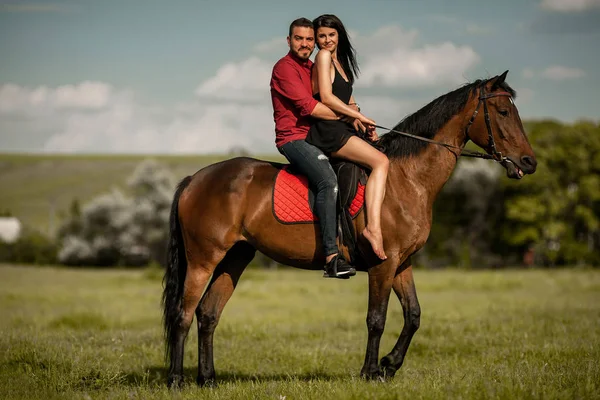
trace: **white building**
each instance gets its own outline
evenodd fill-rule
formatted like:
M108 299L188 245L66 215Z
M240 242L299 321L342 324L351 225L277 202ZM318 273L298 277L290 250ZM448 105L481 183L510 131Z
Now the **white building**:
M0 240L5 242L10 243L17 241L21 234L22 226L20 222L17 218L13 217L0 217Z

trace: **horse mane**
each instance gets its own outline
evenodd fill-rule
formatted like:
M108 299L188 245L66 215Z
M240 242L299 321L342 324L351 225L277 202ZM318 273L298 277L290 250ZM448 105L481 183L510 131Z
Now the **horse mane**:
M466 84L454 90L435 99L414 113L407 116L396 125L393 130L404 132L430 139L455 115L463 109L472 94L477 91L480 85L489 80L480 79ZM390 158L406 158L418 154L430 144L392 132L390 132L381 136L375 145ZM499 87L510 93L512 97L516 99L516 92L504 81Z

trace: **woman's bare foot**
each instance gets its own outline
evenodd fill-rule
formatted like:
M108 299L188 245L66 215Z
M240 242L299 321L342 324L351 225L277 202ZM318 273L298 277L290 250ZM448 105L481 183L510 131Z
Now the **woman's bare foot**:
M374 252L380 259L385 260L388 258L385 254L383 246L383 238L381 232L376 233L372 232L366 226L363 231L364 236L370 243L372 247Z

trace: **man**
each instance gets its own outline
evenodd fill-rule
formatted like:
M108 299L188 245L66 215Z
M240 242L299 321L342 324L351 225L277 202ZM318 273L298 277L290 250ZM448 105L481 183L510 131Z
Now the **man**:
M326 263L324 277L347 278L356 274L356 270L340 255L336 240L337 225L336 220L337 179L327 157L316 147L305 141L311 122L311 118L338 120L339 116L326 106L313 98L311 86L311 72L312 62L309 58L314 50L315 38L312 22L305 18L298 18L291 23L287 39L289 50L288 54L279 60L274 66L270 83L276 134L276 145L278 149L297 170L306 175L310 185L315 191L315 213L319 220Z

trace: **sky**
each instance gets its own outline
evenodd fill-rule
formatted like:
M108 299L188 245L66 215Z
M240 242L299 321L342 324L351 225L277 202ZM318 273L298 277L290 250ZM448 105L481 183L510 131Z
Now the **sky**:
M516 104L523 120L550 118L568 123L583 119L599 122L600 54L600 0L434 0L304 1L264 0L242 1L160 1L154 0L0 1L0 152L59 153L191 154L225 153L237 146L256 153L276 153L269 80L273 64L288 52L286 38L290 22L299 17L315 18L328 12L337 15L345 24L358 55L360 71L353 93L363 113L381 125L391 127L435 98L473 80L495 76L509 69L507 81L518 93Z

